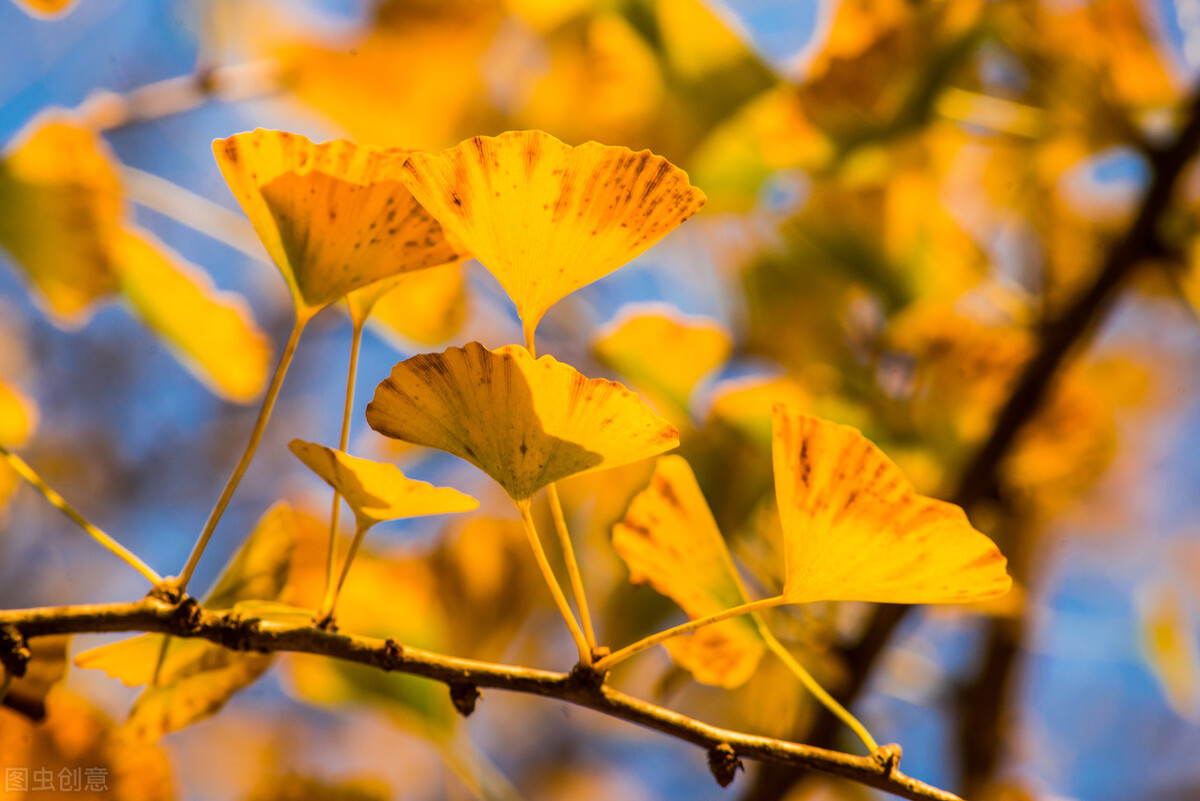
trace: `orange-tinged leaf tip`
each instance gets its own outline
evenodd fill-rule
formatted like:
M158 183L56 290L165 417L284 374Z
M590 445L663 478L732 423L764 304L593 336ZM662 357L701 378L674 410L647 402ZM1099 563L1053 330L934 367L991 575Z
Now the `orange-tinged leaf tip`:
M515 501L527 500L542 487L571 475L623 465L661 453L678 446L678 432L666 421L651 412L637 396L618 383L602 379L588 379L570 366L547 355L535 360L523 347L512 345L492 351L475 342L436 354L422 354L396 364L389 378L380 384L366 412L371 427L387 436L443 450L470 461L498 482Z
M686 173L659 156L591 142L572 148L542 131L519 131L492 137L476 137L439 153L413 152L405 163L402 178L421 204L458 240L493 273L515 303L526 330L533 331L547 309L564 296L600 278L639 255L695 213L704 204L704 193L689 184Z
M288 445L292 452L321 478L345 498L361 524L372 524L388 520L428 515L470 511L478 507L478 500L452 488L440 487L408 478L394 465L357 457L317 444L296 439Z
M897 466L855 428L796 413L781 405L774 407L773 450L776 491L784 539L786 575L784 596L797 603L825 600L856 600L891 603L941 603L974 601L1003 594L1012 586L1004 558L991 540L973 528L960 507L917 494Z
M658 458L649 486L634 498L623 520L613 527L613 546L629 568L631 581L650 584L655 590L673 599L693 620L747 603L749 599L724 541L690 466L683 457L671 455ZM674 661L691 671L699 682L730 688L743 684L756 669L765 647L753 618L746 615L701 628L693 634L666 643Z
M356 289L397 274L449 263L461 257L448 242L438 222L425 211L398 178L408 150L369 147L341 139L317 144L297 134L259 129L213 141L214 154L225 178L291 289L299 311L311 313Z

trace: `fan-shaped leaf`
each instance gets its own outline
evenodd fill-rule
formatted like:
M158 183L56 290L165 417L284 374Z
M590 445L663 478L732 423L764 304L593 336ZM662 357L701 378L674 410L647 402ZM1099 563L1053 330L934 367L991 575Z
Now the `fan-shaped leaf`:
M354 512L361 526L394 519L446 513L471 511L479 506L477 500L452 488L434 486L428 483L407 478L395 465L352 456L341 451L297 439L288 445L293 453L346 500Z
M634 394L616 382L587 378L570 366L547 356L534 360L524 348L510 345L492 352L475 341L462 348L450 348L440 354L422 354L396 364L390 377L380 384L366 414L371 427L388 436L443 450L470 461L498 482L515 501L527 500L542 487L573 474L613 467L653 456L678 446L678 433L669 423L653 414Z
M572 148L540 130L473 138L437 154L413 152L404 166L404 181L420 202L495 275L515 303L527 332L532 333L546 310L565 295L608 274L650 247L697 211L704 202L703 192L689 185L686 174L659 156L591 142Z
M960 507L917 494L897 466L854 428L791 412L781 405L774 409L774 472L785 547L786 581L783 593L790 602L800 603L824 600L858 600L891 603L934 603L971 601L1001 595L1012 586L1004 558L991 540L973 528Z
M750 602L722 536L687 460L677 455L659 457L649 486L633 499L625 518L613 528L613 545L629 567L633 583L649 583L657 591L673 599L693 620ZM765 648L755 615L744 615L701 628L694 633L665 643L675 661L690 670L697 681L730 688L743 684L756 669Z
M300 313L312 313L351 291L396 274L448 263L459 258L442 234L440 225L418 204L399 181L398 172L407 151L360 146L344 139L318 144L296 134L260 129L214 142L214 153L224 176L289 285Z

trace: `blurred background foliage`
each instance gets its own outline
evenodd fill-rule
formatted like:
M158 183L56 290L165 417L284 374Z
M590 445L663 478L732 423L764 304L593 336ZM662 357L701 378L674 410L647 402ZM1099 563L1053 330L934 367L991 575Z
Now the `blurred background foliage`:
M510 129L540 128L574 145L590 139L652 150L684 168L710 199L703 213L627 267L564 300L542 322L540 346L586 372L624 380L673 423L752 592L778 592L782 577L770 473L770 407L776 400L860 428L898 462L921 491L950 498L1051 325L1094 284L1164 167L1156 155L1195 112L1189 85L1200 67L1200 5L1192 0L813 0L77 0L5 0L0 18L0 431L61 493L165 575L177 570L246 437L266 375L290 327L290 300L211 159L210 140L259 126L427 150ZM844 658L873 615L866 604L829 604L769 613L786 644L834 692L863 686L854 707L881 742L902 742L907 773L978 798L1179 799L1200 797L1200 334L1200 170L1188 162L1111 303L1102 302L969 514L1006 552L1018 589L987 606L918 609L908 615L870 666ZM111 798L718 798L860 799L873 791L751 765L729 791L713 785L698 750L620 722L535 699L490 692L468 722L456 716L443 686L289 655L214 716L152 744L134 743L119 728L136 693L94 671L74 669L48 693L42 725L0 708L0 766L106 766ZM380 525L341 600L341 627L457 655L560 668L575 660L505 500L473 467L380 438L362 424L362 408L395 360L473 338L491 347L520 340L520 325L503 291L477 263L411 274L379 305L361 359L351 453L397 461L409 475L462 488L484 502L475 516ZM284 597L302 604L320 592L328 490L285 450L291 437L336 443L350 327L337 308L312 323L258 457L198 570L205 584L277 500L304 510ZM145 588L0 468L0 608L131 599ZM616 685L721 726L854 750L849 734L822 730L814 703L773 659L735 691L702 686L659 649L618 668ZM683 618L671 602L630 582L610 543L611 528L651 473L644 463L563 482L562 491L604 643L617 646ZM44 666L104 640L48 643Z

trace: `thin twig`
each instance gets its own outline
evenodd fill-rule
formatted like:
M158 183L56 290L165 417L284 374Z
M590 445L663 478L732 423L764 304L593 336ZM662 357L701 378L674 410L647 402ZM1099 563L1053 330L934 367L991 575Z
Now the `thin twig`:
M82 123L97 131L109 130L189 111L215 98L229 103L273 93L280 89L279 66L273 59L199 70L190 74L151 83L123 93L102 90L91 93L74 111Z
M213 612L202 610L191 600L175 605L150 597L137 602L38 608L0 612L0 631L15 632L27 639L46 635L136 631L205 639L219 645L257 651L309 653L427 678L452 686L465 684L554 698L644 726L709 750L726 743L740 757L803 766L841 777L915 801L961 801L959 797L903 775L895 763L864 756L860 757L780 740L720 729L605 686L593 671L578 671L568 674L457 658L401 646L393 641L331 632L320 628L251 619L232 611Z

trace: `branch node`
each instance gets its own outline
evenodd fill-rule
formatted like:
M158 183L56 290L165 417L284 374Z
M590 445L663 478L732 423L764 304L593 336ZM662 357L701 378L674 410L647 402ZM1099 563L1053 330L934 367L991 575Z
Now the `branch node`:
M596 670L594 666L577 663L572 669L568 677L568 683L580 690L590 694L596 694L603 686L608 673Z
M16 679L25 675L27 665L32 655L25 638L20 629L10 624L0 625L0 662L8 674Z
M389 671L397 669L401 666L404 660L404 650L402 645L395 639L388 637L382 649L382 654L381 667L385 670Z
M733 781L738 770L744 770L744 765L731 745L723 742L708 751L708 766L717 783L723 788L728 787Z
M451 700L455 708L464 718L469 716L475 711L477 700L482 697L477 685L467 682L452 682L448 685Z
M180 588L177 578L172 576L163 580L163 582L153 587L145 597L159 600L169 605L176 605L184 600L184 591Z
M188 596L180 601L173 612L173 623L180 632L191 634L200 630L201 612L200 603L193 597Z
M902 754L902 750L899 744L894 743L881 746L872 752L872 758L884 768L885 774L889 777L893 776L899 766Z
M229 649L237 651L245 651L252 650L251 642L261 631L260 627L261 619L253 617L244 617L236 613L231 613L225 617L225 625L218 628L220 644Z

